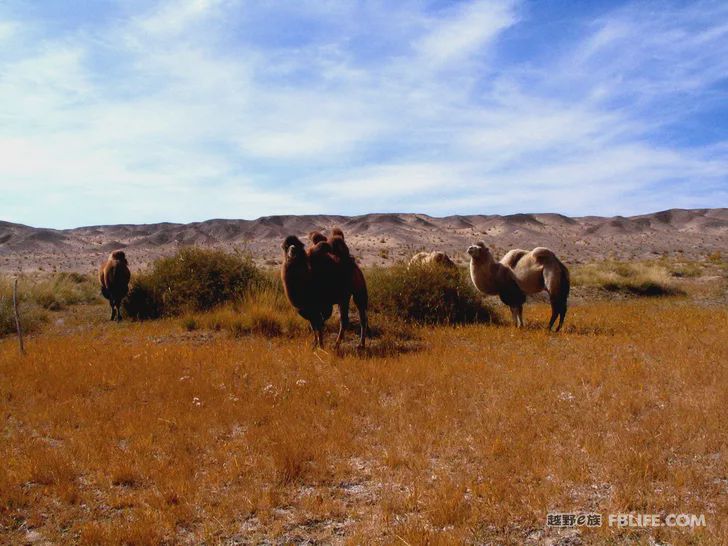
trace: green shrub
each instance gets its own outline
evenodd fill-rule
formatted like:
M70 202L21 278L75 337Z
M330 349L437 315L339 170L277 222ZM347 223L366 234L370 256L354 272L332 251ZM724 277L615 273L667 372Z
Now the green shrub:
M180 315L184 313L209 310L222 303L241 299L249 291L263 281L263 275L254 264L251 258L246 255L227 253L223 251L189 247L179 251L173 256L157 260L149 271L133 275L130 292L125 302L126 313L132 317L143 319Z
M161 298L161 294L153 274L147 272L132 275L132 280L128 295L123 302L124 311L127 316L141 320L154 319L161 317L163 313L163 303Z
M479 322L495 322L497 316L473 286L467 271L457 268L449 268L436 264L407 266L400 263L388 268L375 268L368 271L366 275L370 294L370 305L372 310L396 319L422 324L457 324Z

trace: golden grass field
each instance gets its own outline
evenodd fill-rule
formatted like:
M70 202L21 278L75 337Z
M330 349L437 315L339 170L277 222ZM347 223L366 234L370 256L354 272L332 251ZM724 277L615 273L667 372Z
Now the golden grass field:
M20 357L14 337L0 338L0 414L4 423L0 450L0 542L11 544L286 544L290 543L379 544L728 544L728 306L711 301L703 289L688 297L597 299L574 298L563 332L551 335L543 329L550 312L544 303L528 304L524 315L530 326L521 332L508 325L398 328L393 334L382 317L371 317L376 336L362 355L355 352L353 331L344 350L312 351L305 329L290 335L244 329L236 334L214 327L213 314L145 322L107 323L108 308L100 304L81 304L53 313L45 326L26 340L27 355ZM706 527L619 529L606 524L608 513L705 514ZM600 512L605 520L601 527L558 530L546 527L547 512ZM326 341L333 342L333 320Z

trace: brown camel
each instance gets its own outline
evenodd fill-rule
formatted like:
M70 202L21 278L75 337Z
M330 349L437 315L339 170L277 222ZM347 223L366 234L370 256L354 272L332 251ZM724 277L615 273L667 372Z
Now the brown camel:
M281 274L286 294L290 302L303 318L309 321L314 333L314 345L323 347L323 330L325 321L331 316L334 305L338 305L340 314L340 327L335 346L340 344L349 325L348 309L352 296L359 312L361 329L359 347L364 348L368 325L367 315L368 295L365 280L363 274L350 253L340 229L334 229L328 239L320 233L316 232L309 234L312 245L306 250L298 237L292 235L287 237L282 245L285 255Z
M130 277L130 273L126 257L123 251L118 250L111 253L106 262L100 267L99 274L102 295L109 300L111 309L111 320L122 321L121 308L122 300L127 296Z
M352 256L346 243L341 229L335 227L327 239L319 232L310 232L309 237L312 244L307 251L310 258L311 267L316 291L328 311L334 304L338 306L340 318L339 330L335 345L338 347L343 340L345 333L349 326L349 308L352 297L359 313L360 323L360 333L359 348L364 348L368 329L368 319L367 315L368 301L368 294L366 282L363 273Z
M281 270L281 277L287 298L300 315L310 323L314 334L314 346L323 346L323 326L326 319L331 315L332 307L326 308L321 299L317 295L314 283L310 260L303 243L297 236L289 235L281 245L284 252L284 259Z

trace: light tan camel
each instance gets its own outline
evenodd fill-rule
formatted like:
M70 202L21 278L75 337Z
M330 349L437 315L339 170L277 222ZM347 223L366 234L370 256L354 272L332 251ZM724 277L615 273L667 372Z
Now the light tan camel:
M410 259L409 266L418 265L438 264L447 267L455 268L457 267L445 252L441 251L434 251L430 252L420 252L416 254Z
M498 295L503 303L510 307L514 323L518 327L523 327L522 310L526 297L519 286L512 270L496 261L483 241L469 247L467 252L471 258L470 263L471 278L476 288L481 292L488 295Z
M570 277L568 269L550 249L539 247L529 251L518 249L510 250L499 262L512 270L520 288L527 295L537 293L546 290L549 295L552 312L549 324L550 331L558 317L559 322L556 328L557 332L562 328L567 309L567 303L570 287Z

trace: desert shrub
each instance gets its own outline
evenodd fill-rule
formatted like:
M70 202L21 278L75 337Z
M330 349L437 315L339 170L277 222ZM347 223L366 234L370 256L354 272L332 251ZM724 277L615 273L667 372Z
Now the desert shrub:
M68 306L85 303L93 303L100 300L100 291L97 282L89 276L74 272L70 273L63 272L55 274L51 277L39 280L30 287L30 296L37 304L45 309L54 311L63 309Z
M366 273L370 295L370 306L373 311L407 322L426 324L457 324L479 322L491 322L497 320L492 308L486 303L473 286L467 272L462 269L449 268L436 264L413 266L408 267L404 264L400 263L388 268L373 268Z
M633 263L605 261L586 265L576 268L572 273L572 281L574 285L594 287L610 292L615 292L638 296L662 296L683 294L683 291L674 286L670 272L663 266L647 263Z
M702 276L703 272L702 266L698 263L694 262L680 262L682 263L668 264L667 268L672 276L678 278L696 278Z
M262 272L261 277L255 281L240 299L205 312L187 315L181 319L181 326L188 331L200 328L216 331L223 331L235 337L252 334L262 335L268 337L293 337L309 331L307 324L290 305L285 296L281 281L275 273Z
M29 296L26 282L21 282L19 289L19 312L21 320L21 326L24 333L30 333L38 330L42 324L48 320L47 313L34 302ZM0 336L16 333L16 326L13 308L13 285L11 280L5 277L0 277Z
M182 320L182 324L184 328L188 331L193 331L198 329L199 325L197 319L193 316L187 316Z
M153 319L161 317L163 313L163 302L161 297L161 293L152 273L146 272L133 274L129 292L123 303L124 311L128 316L142 320Z
M179 251L173 256L160 259L155 262L150 270L133 276L130 292L125 302L125 310L129 316L144 319L178 315L188 312L203 311L211 309L223 303L241 299L249 291L263 280L263 276L248 255L194 247L189 247Z
M720 251L716 251L707 255L706 259L709 262L716 265L722 265L724 261Z

